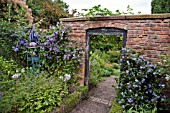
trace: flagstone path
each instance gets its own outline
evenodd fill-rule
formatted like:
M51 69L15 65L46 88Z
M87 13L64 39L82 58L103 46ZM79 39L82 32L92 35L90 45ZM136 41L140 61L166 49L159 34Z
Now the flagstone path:
M91 91L89 93L89 98L82 101L77 105L76 106L70 113L108 113L112 104L113 101L116 95L116 90L111 86L114 84L116 84L116 82L114 78L117 76L112 76L110 77L106 77L106 80L101 82L102 83L99 83L97 87L91 89Z

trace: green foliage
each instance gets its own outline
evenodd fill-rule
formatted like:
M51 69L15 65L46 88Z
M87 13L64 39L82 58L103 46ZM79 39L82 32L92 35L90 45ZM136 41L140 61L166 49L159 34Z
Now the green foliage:
M110 49L113 50L118 50L116 49L120 50L122 46L122 38L124 37L120 36L102 36L98 35L98 36L93 35L91 36L90 37L90 44L91 48L90 46L91 51L95 52L93 51L96 49L103 51L109 51Z
M1 0L0 3L0 18L2 18L7 21L10 22L15 23L22 18L23 18L24 22L31 24L32 24L33 18L29 10L27 5L17 0L13 1L15 0Z
M32 113L39 112L48 112L52 110L52 108L57 107L55 106L60 106L63 97L65 97L68 93L68 91L66 85L62 82L57 80L57 78L53 77L48 77L44 74L42 74L38 76L24 76L24 75L19 78L16 78L11 80L5 81L1 81L2 87L2 96L0 99L0 111L3 111L4 113L9 111L22 112L28 112ZM6 88L7 84L2 84L6 82L11 84L11 86L8 90L3 88Z
M81 93L79 92L75 92L71 94L66 97L63 102L64 106L66 106L66 108L64 108L66 113L67 113L72 109L73 109L74 106L79 102L80 96Z
M96 55L94 54L96 53L92 54L91 53L90 62L90 67L89 76L90 74L89 79L89 85L92 86L96 86L99 82L100 79L99 79L103 73L101 71L101 65L99 61L100 60L102 59L98 59L100 58Z
M79 13L78 16L88 17L101 16L118 16L122 15L129 14L133 15L135 13L131 12L134 10L130 7L130 5L127 6L127 11L125 12L121 12L120 10L116 10L115 13L114 13L108 9L106 8L102 8L101 5L96 5L98 6L93 6L92 8L88 9L82 9L83 12L86 12L84 13ZM142 13L140 11L139 10L138 14Z
M2 81L6 80L11 79L12 75L14 75L17 68L17 66L14 61L10 60L12 61L8 61L6 60L2 57L0 57L0 73L1 77L0 75L0 81Z
M5 12L9 15L4 17L6 18L0 18L0 44L1 42L0 47L0 56L4 56L3 57L9 60L12 59L16 61L18 60L16 59L20 59L21 56L16 56L18 55L14 54L12 47L14 45L16 38L20 39L21 37L25 37L25 31L22 29L27 26L27 24L24 19L23 15L18 14L16 16L18 17L16 18L15 19L13 15L16 15L11 12L13 12L11 6L11 4L8 4L7 7L9 9ZM17 12L20 12L22 14L22 13L26 13L22 9Z
M163 70L164 73L163 74L165 75L165 79L164 83L165 83L164 93L167 97L167 100L161 103L159 103L158 107L158 111L161 110L159 111L166 110L170 110L170 105L169 107L170 101L170 81L169 83L170 79L170 69L169 71L170 67L170 46L166 54L167 55L162 55L161 58L162 58L161 62L158 62L159 67L163 68L164 72Z
M139 111L133 110L133 107L129 109L129 111L128 109L126 113L157 113L157 109L156 106L153 110L149 110L143 109L141 107L141 111Z
M113 14L111 11L106 8L103 8L102 10L101 5L96 5L98 6L93 6L92 8L88 9L82 9L82 11L88 12L84 14L85 13L79 13L79 16L87 17L100 16L112 16Z
M143 55L138 55L137 53L130 51L132 50L127 50L123 48L122 50L127 54L123 55L121 60L122 62L123 68L120 76L121 76L119 80L119 90L117 94L117 101L122 107L125 111L129 110L130 108L134 108L131 110L142 111L147 111L155 109L156 105L161 101L165 99L164 94L163 96L162 91L165 86L163 83L165 75L162 75L163 70L164 72L163 68L157 67L159 66L154 65L145 59Z
M81 97L82 99L87 97L88 95L88 86L79 86L76 90L76 92L80 92L81 93Z
M114 101L110 110L109 113L122 113L123 111L121 106L115 101Z
M41 21L40 25L42 29L43 28L49 28L51 26L55 26L59 20L59 18L66 17L68 17L68 5L64 2L62 1L64 0L55 0L54 2L51 0L27 0L27 5L32 9L32 13L35 19L35 22L37 22Z
M170 4L170 1L168 0L152 0L151 5L151 11L153 14L156 13L170 13L170 6L169 8Z

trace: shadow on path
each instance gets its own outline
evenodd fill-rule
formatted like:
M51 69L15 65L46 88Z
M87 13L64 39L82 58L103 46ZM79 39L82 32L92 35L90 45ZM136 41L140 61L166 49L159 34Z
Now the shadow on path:
M99 83L97 87L91 89L91 91L89 93L89 98L84 100L80 102L79 103L70 113L108 113L112 104L113 101L116 95L116 91L112 86L112 85L117 83L116 82L114 79L116 76L112 76L110 77L106 77L106 80L101 82L102 83Z

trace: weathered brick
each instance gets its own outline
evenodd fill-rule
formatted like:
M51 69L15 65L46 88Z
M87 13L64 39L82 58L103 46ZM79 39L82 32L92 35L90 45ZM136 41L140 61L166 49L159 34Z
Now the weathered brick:
M145 24L145 27L155 27L157 25L154 23L149 23Z
M161 35L160 38L164 38L162 39L167 38L168 38L168 35Z
M164 31L166 31L170 30L170 28L168 27L162 27L163 32Z
M160 23L164 22L160 19L156 20L151 21L154 23Z
M153 31L161 31L163 29L160 27L150 27L150 30Z
M139 23L141 21L139 20L130 20L127 22L132 23Z
M144 31L144 34L155 34L155 32L153 31Z
M158 23L157 26L160 27L169 27L169 23Z
M150 29L147 27L138 27L139 30L148 31Z
M167 31L158 31L157 34L160 35L168 35L170 33Z

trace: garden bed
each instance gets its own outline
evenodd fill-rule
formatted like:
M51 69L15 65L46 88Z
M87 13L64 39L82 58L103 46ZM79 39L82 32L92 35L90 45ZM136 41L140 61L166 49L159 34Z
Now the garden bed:
M71 94L70 94L65 98L64 98L62 103L61 106L54 109L50 112L48 113L67 113L71 111L74 107L76 105L83 99L87 98L88 96L88 87L86 86L81 86L77 88L76 91Z

